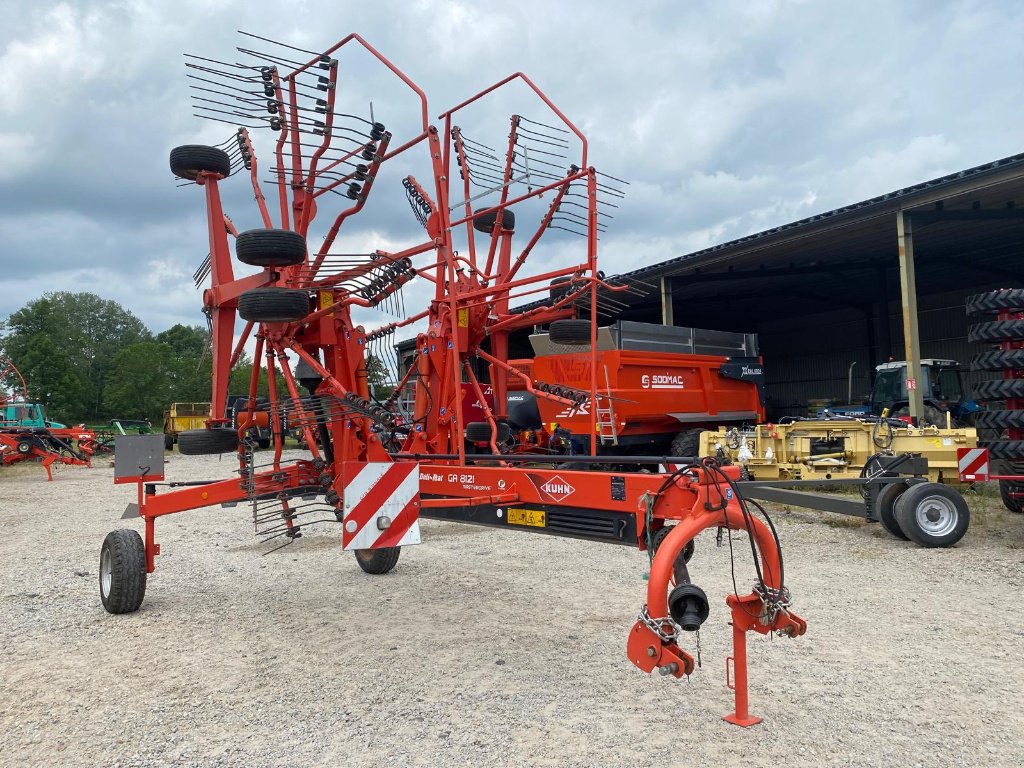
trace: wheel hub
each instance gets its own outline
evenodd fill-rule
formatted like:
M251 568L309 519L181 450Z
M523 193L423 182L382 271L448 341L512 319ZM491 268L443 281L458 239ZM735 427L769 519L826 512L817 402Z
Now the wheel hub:
M112 558L109 550L104 550L101 557L100 572L100 583L102 595L107 598L110 594L112 578Z
M957 512L952 503L944 498L936 497L931 497L923 500L918 507L916 514L918 525L929 534L935 536L942 536L951 532L956 526L958 518Z

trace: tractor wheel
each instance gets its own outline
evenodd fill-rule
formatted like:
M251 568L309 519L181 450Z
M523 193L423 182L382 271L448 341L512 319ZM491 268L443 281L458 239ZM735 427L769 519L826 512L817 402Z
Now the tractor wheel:
M1003 311L1024 311L1024 289L1001 289L993 291L975 295L968 298L966 302L966 311L968 315L983 315L988 314L993 315Z
M693 555L695 550L695 541L691 539L683 548L677 557L673 565L673 576L676 583L681 583L689 578L687 566ZM657 531L654 535L651 542L653 553L655 554L663 541L669 535L675 526L667 525Z
M995 320L970 326L967 337L969 342L984 343L999 343L1005 341L1015 341L1024 340L1024 320Z
M112 531L106 536L101 548L99 571L99 584L101 601L106 611L112 614L130 613L136 611L142 603L145 593L147 576L145 547L141 537L135 530L125 528Z
M571 346L581 346L590 344L591 336L591 323L587 320L573 320L567 319L553 321L549 327L549 338L552 344Z
M974 388L975 399L981 401L1000 401L1012 398L1024 398L1024 379L1006 379L979 382Z
M671 456L677 458L698 458L699 452L700 436L704 430L700 429L689 429L679 432L673 439L671 445Z
M248 265L262 267L287 267L303 263L306 258L306 242L303 236L290 230L282 229L254 229L239 234L236 240L236 254L239 261Z
M883 486L878 492L875 504L878 517L883 526L892 536L904 540L910 539L902 530L895 514L895 505L907 488L906 484L899 482L891 482Z
M238 311L243 320L267 323L280 323L297 321L306 317L310 311L309 295L302 290L270 287L253 289L241 294L238 301Z
M471 442L490 442L491 438L491 425L487 422L471 422L466 424L464 431L464 435L465 439ZM497 431L496 442L501 443L506 442L510 436L510 429L507 423L501 422L497 422Z
M974 357L972 364L973 370L1001 371L1005 370L1024 369L1024 349L1016 349L1012 350L996 350L985 352Z
M473 228L483 233L491 233L497 218L497 211L491 211L482 215L478 215L473 221ZM513 211L505 208L502 212L502 230L514 230L515 224L515 216Z
M1003 504L1009 511L1020 514L1024 512L1024 498L1019 498L1009 495L1012 493L1019 493L1024 492L1024 484L1003 480L999 480L999 487L1000 496Z
M211 172L216 173L226 178L231 174L231 163L228 154L218 148L202 145L184 145L172 149L170 155L170 168L175 175L185 179L196 180L200 172Z
M986 441L979 443L979 447L988 448L990 459L998 459L1016 461L1024 461L1024 440L995 440L993 441Z
M166 451L172 451L174 444L174 438L173 434L165 433L164 436L164 445Z
M354 551L355 558L361 569L368 574L379 575L390 572L396 565L399 559L401 547L387 547L376 549L359 549Z
M228 428L213 428L211 429L198 429L181 431L178 435L178 450L183 455L212 455L232 452L238 449L238 435L235 430Z
M1024 410L986 410L977 412L975 419L975 424L978 429L992 429L998 431L1010 428L1024 428Z
M895 514L901 530L914 542L925 547L948 547L958 542L968 530L970 514L968 507L962 495L948 486L937 483L919 483L911 486L900 496L895 505Z

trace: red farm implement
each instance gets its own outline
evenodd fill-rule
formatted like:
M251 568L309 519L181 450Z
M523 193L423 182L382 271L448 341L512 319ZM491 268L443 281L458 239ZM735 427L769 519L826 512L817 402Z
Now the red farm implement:
M368 574L393 570L402 546L419 543L420 516L629 545L653 557L646 598L628 637L627 656L638 668L678 677L692 673L696 661L681 645L707 618L711 604L686 569L695 535L711 527L748 534L758 579L751 594L728 596L734 633L736 708L727 719L745 726L757 721L747 713L745 633L802 635L807 624L790 611L779 540L763 510L736 492L739 469L689 457L672 457L673 471L662 472L665 456L630 456L638 471L615 471L598 456L554 457L508 451L508 380L562 408L581 409L596 401L599 385L595 360L600 305L630 287L609 283L597 269L597 247L608 198L621 198L620 183L589 166L587 138L527 77L518 72L441 113L433 125L423 91L357 34L319 54L248 35L251 44L271 52L240 48L241 63L189 57L198 114L240 127L224 146L182 146L171 151L171 169L205 191L210 255L196 277L210 280L202 299L213 330L212 408L205 428L179 434L181 454L237 454L238 471L230 478L164 489L161 451L118 451L117 481L138 483L138 499L125 514L143 518L145 537L126 529L111 532L101 550L101 597L108 612L137 610L160 549L153 534L156 518L209 505L249 503L257 534L289 544L312 522L340 523L342 545ZM391 73L413 106L415 129L399 140L372 115L360 118L338 101L362 83L342 80L338 57L355 49ZM425 233L417 244L356 254L340 252L339 232L383 190L400 186ZM558 387L522 374L509 364L509 333L542 325L590 357L589 381ZM484 144L459 126L479 126L481 99L511 85L549 116L542 122L513 114L499 150ZM239 233L222 208L221 185L235 172L249 179L262 227ZM228 375L250 338L256 351L247 412L231 427L225 416ZM415 336L418 354L406 371L393 370L389 397L374 398L373 369L387 356L397 330ZM255 455L252 423L260 361L268 370L272 453ZM552 233L563 258L540 272L524 267L543 236ZM269 132L274 150L268 164L273 204L265 196L253 136ZM302 430L309 455L289 460L281 451L285 427ZM400 299L403 286L423 293L424 309L406 315ZM340 201L340 212L319 230L313 225L329 200ZM400 318L367 330L356 318L371 318L376 310ZM480 416L467 424L462 403L468 386ZM524 297L547 300L520 314L509 306ZM398 398L412 386L410 413L399 416ZM232 254L254 272L237 278ZM597 431L596 408L589 407L590 435ZM418 162L423 170L418 179L408 172ZM245 323L236 344L236 316Z
M53 480L53 464L88 466L95 447L95 434L84 426L70 427L48 421L42 404L29 401L24 378L12 362L0 356L0 465L6 466L24 461L38 461L46 471L49 480Z

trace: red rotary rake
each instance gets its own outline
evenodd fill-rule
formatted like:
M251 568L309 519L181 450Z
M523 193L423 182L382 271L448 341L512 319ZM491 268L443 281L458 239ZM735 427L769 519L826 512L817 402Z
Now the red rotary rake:
M322 518L342 525L342 545L368 574L393 570L402 546L419 543L420 516L624 544L644 549L653 557L645 602L629 635L626 654L639 669L680 677L694 671L695 659L679 643L706 620L711 604L687 573L693 538L707 527L748 533L758 579L751 594L728 596L734 635L735 709L726 719L745 726L759 721L747 713L746 631L801 636L807 624L790 611L780 545L771 521L742 502L735 486L740 469L690 457L629 456L632 472L597 456L557 457L510 450L506 390L509 377L518 377L528 391L575 409L588 408L595 435L600 401L596 357L598 311L629 287L608 282L597 269L598 235L618 182L589 166L587 138L526 76L517 72L439 115L440 128L430 123L426 96L405 74L355 33L320 54L246 35L269 52L243 48L240 62L189 57L197 114L241 127L220 147L188 145L170 152L173 173L205 190L210 254L196 280L211 280L202 297L213 335L213 405L207 428L181 433L178 446L184 454L237 453L237 476L156 492L163 472L150 465L119 473L118 480L138 483L138 500L125 515L144 519L145 540L128 528L111 532L101 549L101 597L108 612L136 611L160 550L153 533L157 517L210 505L249 502L257 534L289 543ZM336 253L339 232L383 184L385 166L412 163L415 149L427 172L400 182L426 236L411 247L360 254ZM419 121L416 134L399 143L380 121L340 111L341 82L338 55L353 48L370 54L412 92ZM589 370L589 391L529 379L508 364L509 333L542 325ZM514 82L546 109L550 124L512 115L507 143L498 151L468 136L456 122L481 99ZM416 356L387 399L376 400L368 371L371 347L378 360L398 328L416 332ZM237 170L249 177L263 227L239 233L222 208L221 184ZM523 267L545 234L557 228L582 236L582 248L565 266L531 273ZM240 414L234 429L224 417L228 375L251 336L256 347L247 412ZM413 281L434 289L425 309L368 331L353 318L376 308L401 314L400 289ZM269 459L258 465L252 437L260 360L269 374L269 419L275 442ZM269 183L276 192L276 205L267 203L252 138L256 130L269 131L274 140ZM308 248L318 212L328 195L343 202L317 248ZM310 455L288 460L281 449L284 433L298 428ZM511 311L510 303L528 296L545 301L526 312ZM234 276L231 237L238 262L256 268L255 275ZM467 423L466 392L483 419ZM517 240L531 205L539 214ZM405 391L411 391L411 413L400 409ZM236 315L246 324L234 341Z
M67 427L48 422L42 414L42 407L28 400L27 388L24 378L13 362L0 356L0 465L4 466L26 461L38 461L46 471L49 481L53 480L53 464L90 466L90 458L95 448L95 434L83 426Z

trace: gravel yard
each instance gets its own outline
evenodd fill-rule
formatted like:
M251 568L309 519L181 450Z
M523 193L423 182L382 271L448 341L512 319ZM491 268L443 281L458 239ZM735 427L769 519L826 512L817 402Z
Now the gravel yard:
M95 468L64 468L51 484L36 465L0 469L0 764L99 766L168 765L323 766L801 766L1019 766L1024 764L1024 614L1016 604L1024 579L1024 519L1001 510L991 497L971 497L974 525L959 547L928 551L889 537L881 527L812 512L775 508L796 610L811 625L806 636L793 640L750 638L751 710L766 722L744 730L719 719L732 707L722 668L731 643L724 597L732 588L727 547L716 550L713 532L701 536L690 571L712 600L712 614L701 634L703 665L687 682L640 674L625 658L625 639L644 597L646 556L626 548L426 521L423 545L404 549L396 571L382 577L367 577L340 547L340 530L324 525L274 555L252 536L247 507L202 509L157 522L162 552L139 613L114 617L103 612L97 590L98 551L106 532L124 524L118 519L135 488L112 485L113 470L102 461ZM174 455L166 465L169 480L225 477L231 461ZM737 541L738 580L744 593L752 581L745 541Z

